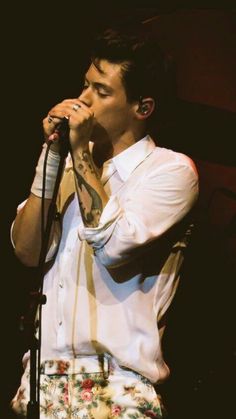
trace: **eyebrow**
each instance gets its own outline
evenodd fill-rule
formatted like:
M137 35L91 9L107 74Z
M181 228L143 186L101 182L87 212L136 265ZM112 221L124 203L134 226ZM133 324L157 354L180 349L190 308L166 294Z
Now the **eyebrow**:
M90 82L87 78L86 76L85 78L85 82L88 82L86 83L91 84L94 88L98 89L102 89L106 91L108 93L112 93L114 91L113 88L105 84L98 82Z

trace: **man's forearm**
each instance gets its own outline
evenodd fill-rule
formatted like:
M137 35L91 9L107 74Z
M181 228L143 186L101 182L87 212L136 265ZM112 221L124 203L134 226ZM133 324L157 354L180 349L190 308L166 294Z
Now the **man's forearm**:
M39 257L41 248L41 198L31 194L22 210L20 210L15 220L12 232L12 236L15 247L15 252L20 261L27 266L37 266L39 261ZM45 224L51 200L46 198L45 203Z
M74 170L76 187L81 213L85 226L90 227L94 227L98 226L99 222L103 209L108 201L108 197L102 185L98 171L95 166L91 155L88 148L82 148L76 151L76 153L73 157Z

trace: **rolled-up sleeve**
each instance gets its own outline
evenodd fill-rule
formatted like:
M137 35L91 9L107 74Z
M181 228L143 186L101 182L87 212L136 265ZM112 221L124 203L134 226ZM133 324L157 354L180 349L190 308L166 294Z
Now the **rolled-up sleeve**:
M189 164L178 163L176 162L159 169L156 168L148 173L146 172L133 183L130 183L130 191L127 186L125 194L115 195L110 198L102 213L99 225L95 228L91 228L85 227L82 223L79 227L79 236L82 240L86 240L93 248L95 256L99 259L102 264L109 268L116 267L125 263L134 257L134 250L159 237L172 226L179 221L189 212L196 200L198 195L198 176L194 167Z
M120 206L118 198L116 196L112 196L109 200L104 209L102 213L98 227L94 228L85 228L82 222L79 227L79 236L81 240L87 240L88 243L92 245L94 249L99 249L104 246L109 239L112 234L115 227L116 223L121 216L122 212L122 208Z

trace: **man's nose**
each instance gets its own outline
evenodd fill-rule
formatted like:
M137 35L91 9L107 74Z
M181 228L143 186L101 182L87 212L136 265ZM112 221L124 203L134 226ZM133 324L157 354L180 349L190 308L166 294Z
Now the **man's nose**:
M91 107L92 103L92 93L88 87L87 89L83 90L80 95L79 98L80 101L84 104L89 107Z

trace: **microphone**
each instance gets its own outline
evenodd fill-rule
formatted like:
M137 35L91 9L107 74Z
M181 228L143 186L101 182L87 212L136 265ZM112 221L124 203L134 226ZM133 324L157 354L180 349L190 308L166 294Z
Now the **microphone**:
M56 141L60 141L61 144L60 149L60 154L64 156L65 155L67 155L70 150L69 133L70 129L69 128L69 122L68 124L69 119L68 117L64 117L61 122L62 123L58 124L54 132L54 133L49 136L48 141L49 145L51 145Z
M64 117L61 122L62 123L58 124L53 134L50 135L48 139L50 143L58 140L63 139L66 137L69 137L69 130L68 117Z

